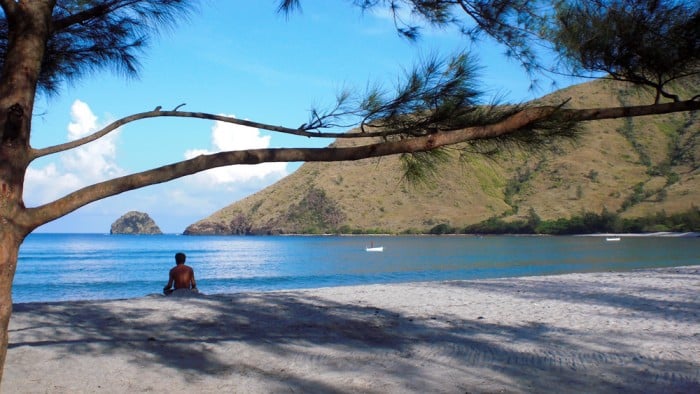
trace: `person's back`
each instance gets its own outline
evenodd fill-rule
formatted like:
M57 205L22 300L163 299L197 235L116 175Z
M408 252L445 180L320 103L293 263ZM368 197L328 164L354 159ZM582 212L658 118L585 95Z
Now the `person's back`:
M197 292L195 278L193 269L185 264L186 257L184 253L176 253L175 258L176 262L176 266L170 270L168 283L163 290L166 295L171 293L176 290L188 290ZM174 285L174 289L170 289L173 287Z
M171 269L169 275L174 281L174 289L189 289L192 287L197 287L194 284L194 272L192 268L184 264L181 264Z

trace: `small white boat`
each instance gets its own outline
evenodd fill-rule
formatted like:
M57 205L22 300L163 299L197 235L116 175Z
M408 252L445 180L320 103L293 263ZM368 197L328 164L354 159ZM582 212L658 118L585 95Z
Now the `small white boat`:
M622 239L619 237L606 237L606 241L610 242L614 242L619 241Z
M375 247L373 243L373 241L370 246L365 248L366 251L369 252L383 252L383 246L379 246Z

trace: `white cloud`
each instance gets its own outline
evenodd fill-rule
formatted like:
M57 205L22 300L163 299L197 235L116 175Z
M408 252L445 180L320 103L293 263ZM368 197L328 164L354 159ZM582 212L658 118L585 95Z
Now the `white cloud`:
M117 130L95 141L60 154L58 161L50 162L43 167L32 165L27 171L25 183L25 201L30 205L42 204L60 197L79 188L124 174L124 170L118 166L116 160L117 156L116 147L119 134ZM76 100L71 107L71 121L67 127L67 139L71 141L89 135L99 129L98 119L86 103Z
M272 178L276 180L287 175L287 163L264 163L255 165L237 165L217 168L206 171L188 178L189 181L201 187L232 188L239 188L241 183L251 182L255 183ZM262 136L259 129L217 121L212 128L211 140L212 144L211 150L203 149L192 149L185 152L185 159L193 158L199 155L217 153L215 152L254 149L262 149L270 147L270 136Z
M273 183L287 175L287 163L265 163L257 165L238 165L214 169L173 181L125 193L83 208L46 228L58 232L88 231L103 232L109 230L109 224L129 210L143 211L167 224L161 230L168 232L181 232L188 225L212 213ZM25 201L29 207L52 201L84 186L123 175L125 171L118 164L118 151L119 133L115 131L104 137L81 147L39 160L28 169L25 184ZM207 149L189 149L184 154L185 158L191 158L201 154L209 154L222 151L270 148L271 138L261 134L260 130L216 121L211 130L211 147ZM67 140L75 140L95 132L104 124L92 111L86 103L76 99L71 108L71 120L67 127Z
M72 141L90 134L97 129L97 117L92 112L88 105L80 100L76 100L71 107L71 115L72 121L68 126L68 139Z
M119 129L97 140L65 153L61 158L66 171L80 173L85 182L94 183L125 174L123 170L116 164L116 144L119 133ZM98 130L97 118L86 103L76 99L71 108L71 117L73 121L68 126L68 140L74 140L89 135Z
M55 163L50 163L42 168L36 168L32 167L28 168L26 175L24 194L25 200L29 205L36 205L48 202L56 199L82 186L82 182L76 174L64 173L60 173Z

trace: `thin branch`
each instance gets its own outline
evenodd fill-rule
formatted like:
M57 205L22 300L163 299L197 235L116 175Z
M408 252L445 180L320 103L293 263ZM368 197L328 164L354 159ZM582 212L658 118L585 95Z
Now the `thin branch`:
M70 13L66 16L62 18L54 20L52 28L56 31L65 29L73 25L83 23L91 19L100 18L121 9L127 9L138 3L138 0L132 0L128 1L124 0L118 1L114 0L110 1L99 3L94 6L76 13Z
M351 135L345 132L339 133L309 131L314 129L313 127L291 128L256 122L227 116L201 112L171 111L154 110L135 114L120 119L111 123L102 129L92 134L76 140L61 144L39 149L33 149L30 155L31 160L48 155L57 153L78 147L96 140L129 123L148 118L163 117L175 117L204 119L218 121L271 131L312 138L342 138L375 137L386 136L387 132L370 132L360 135Z
M120 119L111 123L104 128L92 134L76 140L61 144L44 148L37 149L33 149L30 156L31 160L48 155L72 149L96 140L129 123L148 118L163 117L173 117L205 119L235 124L272 131L306 137L327 138L348 138L349 136L345 133L332 133L310 132L308 128L300 128L296 129L240 119L233 117L200 112L170 111L155 110L134 114ZM372 137L384 135L384 134L378 132L374 133L367 133L362 137Z
M97 5L81 11L53 21L52 27L54 31L60 31L72 25L79 24L91 19L103 16L114 10L110 8L114 5L112 4L98 3Z
M564 120L573 121L588 121L652 115L659 115L676 112L684 112L700 110L700 101L696 101L690 100L648 105L603 108L583 109L562 109L557 113L557 117Z

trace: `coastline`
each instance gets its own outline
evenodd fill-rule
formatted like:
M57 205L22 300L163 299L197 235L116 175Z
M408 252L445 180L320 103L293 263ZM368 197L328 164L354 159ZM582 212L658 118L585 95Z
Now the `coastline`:
M153 295L135 299L16 304L10 324L10 342L2 387L3 392L200 392L526 392L586 391L591 392L700 392L700 265L608 273L586 273L515 278L371 285L174 298Z
M86 235L123 236L174 236L197 237L268 237L273 236L282 237L303 236L314 237L334 236L343 237L400 237L404 236L408 237L412 236L441 237L448 237L452 236L465 237L494 236L602 236L613 236L646 237L700 237L700 232L675 232L664 231L660 232L630 233L591 233L568 235L534 234L504 233L463 233L455 234L451 233L441 234L417 233L328 233L317 234L303 233L291 233L267 235L200 234L169 233L151 234L113 234L101 232L89 233L77 233L35 232L31 234L56 235Z

